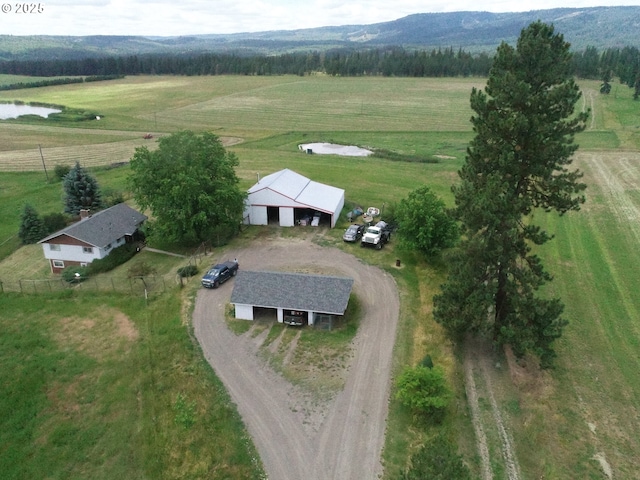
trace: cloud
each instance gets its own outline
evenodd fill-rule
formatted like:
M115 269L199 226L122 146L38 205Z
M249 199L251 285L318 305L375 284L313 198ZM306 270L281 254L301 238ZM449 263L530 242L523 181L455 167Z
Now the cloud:
M464 11L476 11L509 12L557 8L558 0L493 0L485 3L469 0L432 1L416 0L354 0L346 2L342 0L308 0L304 2L297 0L179 0L50 0L42 4L43 12L39 14L0 13L0 33L16 35L36 35L40 34L59 35L135 35L174 36L178 35L253 32L273 30L289 30L324 26L369 24L390 21L415 13ZM563 7L602 6L608 4L617 6L637 4L637 0L564 0Z

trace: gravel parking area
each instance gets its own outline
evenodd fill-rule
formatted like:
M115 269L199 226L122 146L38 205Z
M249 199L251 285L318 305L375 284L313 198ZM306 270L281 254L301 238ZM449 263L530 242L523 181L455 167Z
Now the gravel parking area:
M201 289L197 296L193 317L194 330L205 356L225 385L243 418L257 448L268 476L272 480L374 479L382 474L381 453L384 442L390 385L391 362L399 311L399 300L396 285L392 276L338 249L321 247L308 240L289 239L258 240L250 248L231 250L223 259L237 257L243 270L302 270L346 276L354 279L354 292L361 302L362 320L353 344L353 350L344 389L316 409L316 419L309 422L308 401L301 392L271 368L258 354L260 339L249 334L237 335L228 329L224 320L224 307L228 304L234 279L215 290Z

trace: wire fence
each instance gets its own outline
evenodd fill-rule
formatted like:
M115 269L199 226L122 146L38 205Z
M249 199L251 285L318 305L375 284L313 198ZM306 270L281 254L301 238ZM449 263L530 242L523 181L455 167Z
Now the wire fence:
M100 274L83 280L79 282L68 282L60 276L46 279L0 279L0 293L43 294L67 290L105 292L114 292L136 296L142 296L146 297L159 295L169 291L183 287L198 277L194 276L190 277L177 274L138 276L131 277L119 275ZM186 259L186 265L198 267L210 261L213 248L210 242L204 242Z
M141 296L158 295L185 285L188 279L182 279L177 276L169 275L162 276L152 275L148 276L127 278L103 276L92 277L78 283L68 282L61 278L49 279L22 279L15 281L6 281L0 280L0 293L7 293L12 292L26 294L41 294L68 290L124 293L134 296Z

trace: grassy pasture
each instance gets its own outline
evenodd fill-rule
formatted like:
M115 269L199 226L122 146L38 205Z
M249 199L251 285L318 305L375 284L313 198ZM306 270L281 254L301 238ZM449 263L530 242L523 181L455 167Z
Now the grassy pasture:
M223 137L244 139L230 148L240 157L239 177L247 188L260 176L287 167L316 180L345 188L348 204L387 206L425 182L451 205L450 187L463 160L466 145L472 136L468 100L471 87L484 85L484 79L409 79L361 78L347 79L318 77L139 77L101 83L0 92L0 98L55 103L101 112L103 120L75 125L0 121L0 253L15 250L19 214L25 201L33 203L41 214L60 210L60 186L44 183L44 173L36 160L31 172L5 173L26 162L20 154L36 149L41 143L46 160L77 158L91 167L102 186L125 190L126 169L98 169L134 148L144 131L163 133L185 128L210 130ZM491 372L496 401L514 439L522 478L602 478L607 464L616 478L640 478L634 463L640 452L636 429L640 415L639 344L640 297L633 291L640 262L637 245L640 240L640 128L637 102L631 102L631 89L615 84L611 96L598 95L599 82L582 82L585 107L594 113L588 130L578 137L581 150L576 163L586 174L588 202L579 213L563 216L541 215L535 219L557 235L541 252L548 268L557 278L548 289L563 298L570 323L558 345L558 367L552 372L540 372L530 366L508 369L504 358L496 354L495 361L504 367ZM380 253L341 244L341 228L320 235L318 243L337 245L368 262L376 263L393 274L401 290L401 317L395 359L397 369L419 362L426 353L446 369L457 393L448 426L458 437L460 449L471 466L480 472L465 398L460 358L431 318L431 298L443 280L447 267L395 249L394 241ZM141 410L129 420L141 425L143 439L135 442L129 461L113 446L113 463L129 478L151 474L166 466L171 478L180 464L196 469L197 458L170 452L164 465L142 463L152 457L154 426ZM414 425L408 413L392 399L385 452L386 478L394 478L429 427ZM395 150L402 153L443 156L439 164L423 164L303 154L297 144L328 141ZM165 418L174 415L174 385L184 385L188 400L195 399L199 408L210 401L206 388L199 390L177 375L161 383L162 399L152 407ZM488 433L495 475L505 473L496 431ZM125 311L143 333L144 315L121 299L107 301ZM200 358L182 372L191 378L209 375ZM249 229L238 242L252 241L273 233L263 229ZM68 311L52 306L52 317L79 316L77 304ZM8 309L10 322L22 321L25 317L16 305ZM149 343L163 337L161 325L143 336ZM190 441L173 432L176 451L188 447ZM116 423L120 438L131 438L132 433L124 423ZM156 358L157 372L173 365L169 358ZM98 413L85 424L89 433L100 426ZM171 333L187 351L184 328ZM52 472L65 468L65 462L50 463ZM491 418L487 399L483 398L484 415ZM36 448L28 438L21 443L27 450ZM402 268L393 268L395 258L402 259ZM216 429L216 418L207 424ZM138 356L139 366L148 360Z

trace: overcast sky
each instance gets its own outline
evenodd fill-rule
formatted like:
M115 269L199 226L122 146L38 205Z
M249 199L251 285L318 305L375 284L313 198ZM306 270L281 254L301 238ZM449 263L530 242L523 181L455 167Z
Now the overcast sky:
M603 6L640 5L640 0L511 0L472 1L468 0L356 0L352 1L326 0L74 0L51 0L38 3L31 0L27 4L8 0L0 0L0 34L23 35L125 35L173 36L195 34L213 34L298 29L325 26L370 24L398 19L411 14L462 11L514 12L556 8L560 5L572 8ZM33 12L27 13L16 11L20 5L33 6Z

